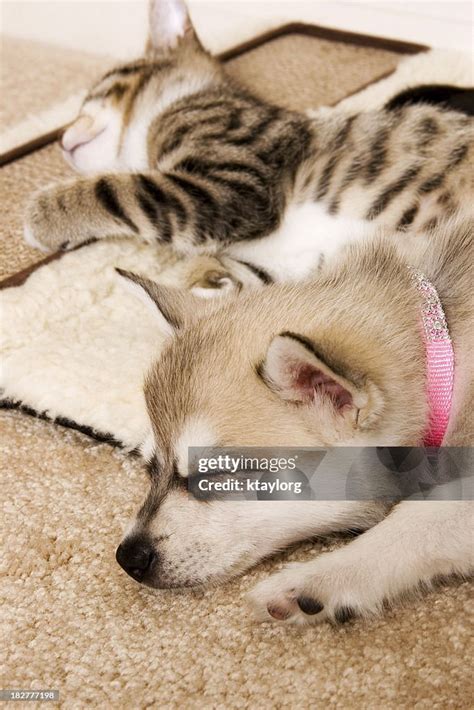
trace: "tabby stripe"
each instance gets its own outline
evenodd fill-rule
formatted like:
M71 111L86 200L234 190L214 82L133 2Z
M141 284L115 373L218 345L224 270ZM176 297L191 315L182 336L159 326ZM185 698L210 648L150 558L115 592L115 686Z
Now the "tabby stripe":
M137 197L140 207L147 217L150 222L156 227L157 225L157 209L155 204L145 195L141 193L138 193Z
M117 82L104 93L104 98L114 97L116 100L120 100L126 92L129 87L125 84Z
M172 236L172 231L168 209L164 207L158 212L157 207L150 199L140 192L137 196L138 201L141 208L155 229L159 230L159 235L161 240L168 243L171 242Z
M403 214L397 225L396 229L399 230L406 228L412 224L417 213L419 208L418 205L414 205L407 209Z
M169 211L165 209L161 211L160 216L160 234L162 242L170 243L172 240L173 232L170 220Z
M214 173L218 171L223 172L237 173L257 179L259 183L265 183L265 178L259 170L253 166L246 164L234 162L222 163L204 160L189 157L181 161L174 169L177 171L182 170L191 174L206 178L212 179Z
M390 133L389 128L385 127L380 130L370 148L370 159L366 166L366 182L368 183L378 177L384 168L387 155L387 144Z
M208 180L224 187L232 194L236 195L240 198L244 195L248 198L256 198L261 202L265 199L266 193L267 195L265 188L259 190L255 185L251 184L244 180L233 179L214 174L209 175Z
M318 185L315 200L319 200L323 198L327 193L329 189L332 176L338 163L340 157L338 154L334 154L327 162Z
M418 145L420 149L426 147L435 139L439 132L439 127L436 121L433 118L429 117L423 119L420 123L418 130L421 135L421 137Z
M434 217L427 221L426 224L422 227L422 231L429 231L427 232L434 230L438 223L438 218Z
M204 206L213 212L218 211L218 204L211 194L204 188L194 182L176 174L170 174L168 177L184 192L192 199L199 201L200 207Z
M274 123L279 119L281 109L275 108L267 114L268 115L255 126L251 128L247 135L237 138L228 137L226 141L233 145L238 146L254 144L269 128Z
M366 219L373 219L382 213L393 200L398 195L414 180L419 173L421 168L412 166L403 173L398 180L392 183L386 188L382 192L369 209L366 215Z
M440 174L433 176L429 178L420 185L419 191L423 193L428 193L434 190L440 186L443 182L445 178L445 173Z
M255 265L248 262L236 259L237 262L245 266L265 284L270 284L274 282L273 278L270 275L267 271Z
M341 197L344 192L357 177L361 171L362 163L360 156L357 156L352 162L347 170L341 183L329 206L328 210L330 214L335 214L339 209Z
M179 228L184 230L188 221L188 215L186 210L182 203L176 196L166 192L151 179L145 175L140 174L136 176L140 189L156 204L161 205L163 209L172 209L178 221Z
M184 139L190 131L194 130L195 126L191 125L186 126L182 126L176 129L174 133L165 141L161 149L159 154L158 159L162 158L165 155L180 147Z
M174 174L169 174L168 178L180 189L195 203L196 215L200 232L199 236L203 239L206 228L211 223L216 222L220 211L218 203L207 190L193 182L181 176Z
M103 76L102 81L115 75L123 77L138 73L143 70L157 71L172 67L173 66L173 62L169 60L160 60L162 61L142 62L135 64L116 68L111 70Z
M456 147L452 152L449 159L447 168L449 170L455 167L461 163L467 155L469 147L467 144L463 144Z
M452 206L452 195L451 195L448 190L447 192L443 193L439 196L437 200L438 204L447 206L451 204Z
M332 177L339 161L342 156L340 150L343 146L349 135L356 116L351 116L346 122L342 128L338 132L331 144L330 150L335 152L329 159L324 168L317 189L315 200L320 200L326 195L329 190Z
M108 183L106 178L102 178L95 184L95 196L107 212L109 212L114 218L118 219L127 225L133 232L137 233L140 231L135 224L126 213L120 203L111 185Z
M154 75L152 71L144 71L139 78L133 89L133 92L130 101L130 110L135 100L140 93L143 92L146 87Z
M339 150L343 146L347 139L349 135L354 121L356 117L356 114L347 119L343 127L339 130L331 144L330 150Z
M118 100L120 100L126 92L128 90L129 86L121 82L113 83L109 88L103 90L93 91L89 93L87 98L88 100L109 98L113 96Z
M239 107L240 108L234 108L231 112L228 123L227 128L230 131L236 131L242 127L242 120L243 108Z
M186 105L186 106L171 107L167 110L167 114L170 115L178 113L182 113L187 116L192 112L201 111L205 111L220 108L229 109L228 101L223 100L219 100L206 103Z
M300 164L308 155L311 151L311 141L312 137L306 122L299 120L295 120L284 124L281 131L274 141L264 150L256 151L256 157L267 166L272 169L274 180L278 175L279 171L285 170L289 171L288 175L293 181Z

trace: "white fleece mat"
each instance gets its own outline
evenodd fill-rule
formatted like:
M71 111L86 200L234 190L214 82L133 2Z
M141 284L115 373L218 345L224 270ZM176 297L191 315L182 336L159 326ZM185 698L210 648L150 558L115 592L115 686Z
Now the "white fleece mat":
M159 354L163 339L151 312L121 285L114 267L133 271L169 285L185 287L189 261L179 260L164 248L141 245L125 240L110 240L82 248L38 269L22 286L4 289L0 294L2 328L0 384L2 400L25 406L48 418L109 434L130 450L142 444L147 432L147 419L142 389L144 375L152 362ZM394 75L341 102L335 111L380 106L402 89L424 83L451 83L467 86L473 82L470 57L442 51L432 51L402 61Z

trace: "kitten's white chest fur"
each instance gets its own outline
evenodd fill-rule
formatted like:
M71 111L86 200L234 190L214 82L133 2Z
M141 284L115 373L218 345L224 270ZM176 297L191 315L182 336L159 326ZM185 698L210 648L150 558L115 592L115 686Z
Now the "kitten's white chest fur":
M319 265L322 255L325 259L347 243L372 235L376 226L368 221L329 215L323 205L315 203L307 204L290 206L280 227L271 235L247 242L240 242L230 246L227 251L232 257L243 260L265 269L277 280L298 280L306 277Z

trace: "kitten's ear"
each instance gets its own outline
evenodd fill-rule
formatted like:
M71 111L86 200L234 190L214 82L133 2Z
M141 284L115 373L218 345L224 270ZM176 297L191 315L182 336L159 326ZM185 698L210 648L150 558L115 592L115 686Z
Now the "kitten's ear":
M187 7L183 0L150 0L149 19L149 37L146 49L147 52L159 51L168 51L173 49L185 38L196 38Z
M199 300L191 295L186 291L161 285L131 272L116 268L117 272L123 281L124 286L135 296L145 304L154 315L161 330L166 335L173 336L188 323L199 308Z
M374 389L370 384L357 385L341 371L340 367L330 366L324 357L308 339L296 334L287 332L274 337L268 348L265 360L259 371L267 386L284 399L303 405L311 405L320 398L327 399L334 407L336 413L342 416L352 416L360 425L372 419L371 414L379 414L372 409L376 401L378 409L381 402Z

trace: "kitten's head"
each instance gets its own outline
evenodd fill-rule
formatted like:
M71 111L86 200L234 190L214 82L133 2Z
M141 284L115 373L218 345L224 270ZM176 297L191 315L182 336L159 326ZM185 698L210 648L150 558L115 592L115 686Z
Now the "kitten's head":
M184 0L151 0L149 35L143 58L118 67L108 72L92 87L83 103L78 118L67 128L60 141L66 160L81 173L92 173L102 171L139 170L148 168L148 133L152 121L173 103L180 99L220 83L222 76L222 70L218 62L204 50L195 33Z

